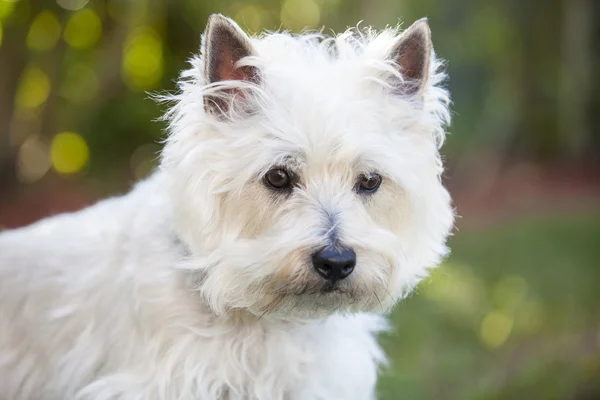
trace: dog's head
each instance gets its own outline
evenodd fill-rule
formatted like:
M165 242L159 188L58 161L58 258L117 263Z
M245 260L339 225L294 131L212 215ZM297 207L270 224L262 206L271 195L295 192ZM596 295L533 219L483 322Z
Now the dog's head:
M401 33L392 28L378 33L370 30L352 30L331 39L315 34L270 33L250 39L232 20L214 14L203 37L202 56L192 60L192 68L183 73L175 105L169 113L171 132L164 151L161 167L167 177L174 208L177 233L190 249L190 281L217 314L238 308L273 317L311 317L339 311L385 310L409 292L446 253L445 241L454 219L450 199L441 182L442 165L438 151L449 118L447 93L439 86L444 77L432 49L429 26L423 19Z

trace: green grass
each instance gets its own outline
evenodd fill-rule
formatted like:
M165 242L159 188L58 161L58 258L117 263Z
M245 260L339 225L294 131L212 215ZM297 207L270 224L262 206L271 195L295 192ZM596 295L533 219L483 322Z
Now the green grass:
M379 387L379 399L387 400L442 399L570 399L586 390L600 396L600 388L594 385L600 378L600 214L547 215L512 221L483 230L456 233L450 242L453 254L411 297L398 306L391 317L395 331L380 338L392 364L382 374Z

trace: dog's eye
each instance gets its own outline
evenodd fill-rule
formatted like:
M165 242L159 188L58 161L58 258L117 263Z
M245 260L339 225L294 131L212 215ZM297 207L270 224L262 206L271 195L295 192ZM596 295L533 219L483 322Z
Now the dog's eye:
M291 185L291 180L289 174L285 170L281 169L270 169L265 175L264 179L267 185L275 189L281 190L286 188Z
M382 177L378 174L374 173L369 173L371 174L363 175L358 179L357 189L359 192L368 193L374 193L379 187L382 181Z

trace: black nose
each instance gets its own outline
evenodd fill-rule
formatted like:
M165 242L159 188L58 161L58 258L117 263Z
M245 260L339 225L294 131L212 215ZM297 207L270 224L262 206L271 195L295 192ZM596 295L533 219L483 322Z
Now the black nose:
M340 280L349 276L354 270L356 263L356 254L352 249L344 248L327 247L313 254L312 258L314 267L321 276L328 280Z

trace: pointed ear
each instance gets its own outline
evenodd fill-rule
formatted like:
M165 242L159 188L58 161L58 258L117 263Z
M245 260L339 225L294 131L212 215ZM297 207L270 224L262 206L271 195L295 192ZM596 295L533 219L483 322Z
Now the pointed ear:
M421 93L427 82L432 51L431 32L426 18L417 21L402 33L400 37L390 53L390 57L398 66L404 80L399 89L400 93L404 95L415 95Z
M258 72L254 66L239 66L238 62L245 57L255 55L254 49L249 38L234 21L219 14L212 14L209 19L202 41L204 60L204 74L208 83L216 83L226 81L242 81L258 83ZM205 109L212 110L225 111L228 103L226 96L206 96L205 101ZM231 95L240 92L233 89L226 89L224 95Z

